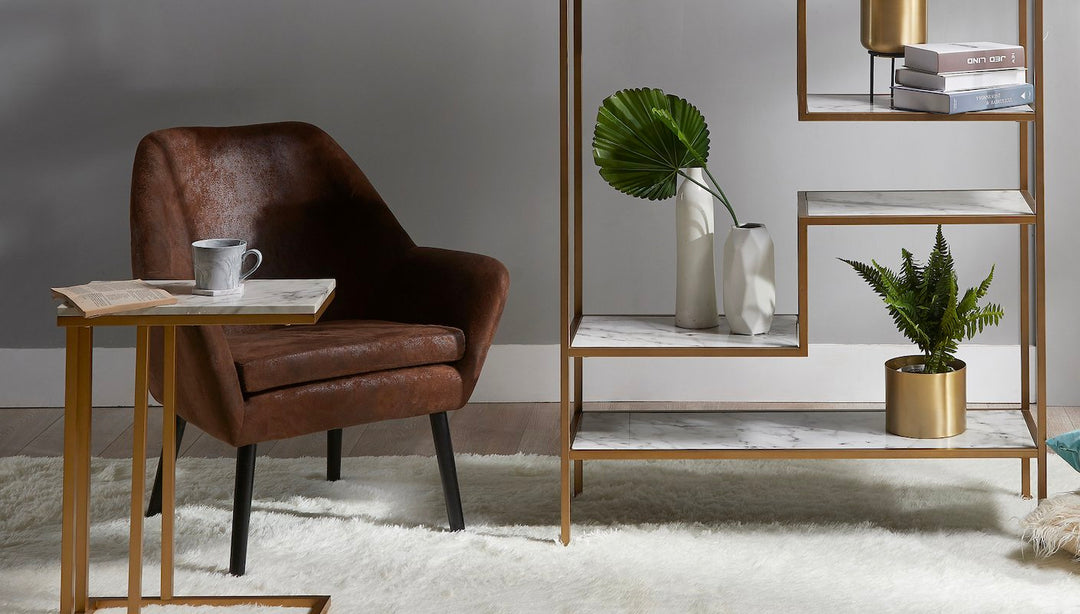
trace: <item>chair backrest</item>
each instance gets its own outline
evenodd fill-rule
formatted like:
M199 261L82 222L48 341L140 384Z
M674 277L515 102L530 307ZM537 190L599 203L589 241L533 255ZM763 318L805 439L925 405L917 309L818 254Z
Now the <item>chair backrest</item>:
M414 245L363 173L335 141L316 126L296 122L231 127L172 128L151 133L139 145L133 171L131 206L132 271L136 277L148 279L191 279L192 271L190 242L211 237L243 239L263 252L264 262L254 278L298 278L331 277L338 279L338 293L328 316L364 317L371 292L366 291L382 278L397 256Z
M247 126L175 128L153 132L142 139L135 155L131 197L131 246L133 275L145 279L192 279L191 241L212 237L239 238L263 252L264 261L254 278L336 278L336 297L323 319L377 317L379 295L398 258L414 245L362 172L336 142L320 129L305 123L288 122ZM201 429L236 446L243 420L243 400L224 329L216 326L181 327L178 332L178 413ZM151 392L160 400L162 388L162 338L156 329L151 335Z

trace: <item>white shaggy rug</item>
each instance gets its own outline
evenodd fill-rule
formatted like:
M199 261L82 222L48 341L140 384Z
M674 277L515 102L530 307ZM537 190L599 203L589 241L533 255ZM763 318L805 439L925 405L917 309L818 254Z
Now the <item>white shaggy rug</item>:
M448 533L435 459L416 457L346 458L341 482L325 483L323 459L258 459L247 576L236 578L227 575L233 460L181 458L178 471L177 594L331 594L334 613L516 612L1065 612L1080 609L1080 563L1063 554L1038 559L1022 541L1018 521L1035 507L1020 498L1018 460L606 462L585 463L585 492L575 501L572 545L558 545L558 459L532 456L498 457L459 456L458 463L467 531ZM57 610L61 467L59 459L3 458L0 467L0 612L13 613ZM129 461L94 459L93 480L91 593L98 596L125 593ZM1080 477L1058 458L1051 457L1050 485L1057 492L1080 488ZM158 552L159 524L148 521L147 562ZM156 591L158 566L147 564L144 587ZM195 612L195 608L147 608L147 612Z

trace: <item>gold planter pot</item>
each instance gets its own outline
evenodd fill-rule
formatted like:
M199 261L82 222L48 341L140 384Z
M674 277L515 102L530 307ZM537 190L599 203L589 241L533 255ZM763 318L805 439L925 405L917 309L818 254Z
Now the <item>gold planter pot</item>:
M895 357L885 363L886 379L886 428L889 433L912 438L945 438L963 433L966 428L966 363L956 359L950 365L952 372L930 374L903 371L904 367L924 364L924 355Z
M863 46L870 51L882 54L902 54L904 45L925 43L927 39L926 0L861 0L861 41Z

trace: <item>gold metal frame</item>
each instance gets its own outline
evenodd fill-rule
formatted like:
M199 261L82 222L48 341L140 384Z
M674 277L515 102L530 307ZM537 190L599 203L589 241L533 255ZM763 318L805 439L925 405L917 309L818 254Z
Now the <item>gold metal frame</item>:
M570 365L569 350L571 330L570 307L571 309L569 238L569 180L570 176L569 155L569 119L568 114L569 78L569 45L568 41L569 5L568 0L560 0L560 58L559 63L560 85L560 229L560 400L560 449L564 451L561 455L560 474L561 540L565 545L570 540L571 461L568 454L572 440L570 417Z
M1036 304L1035 309L1036 339L1038 436L1036 441L1039 446L1038 489L1038 500L1045 499L1047 495L1046 400L1046 325L1045 230L1046 226L1044 209L1045 197L1045 107L1043 63L1044 41L1043 0L1032 0L1034 21L1033 50L1033 59L1036 111L1034 147L1035 157L1035 193L1037 222L1035 226L1035 276ZM1027 33L1027 0L1019 0L1022 11L1020 18L1022 32ZM1028 147L1028 143L1021 143L1021 150ZM1022 377L1026 378L1030 375L1025 372ZM1022 42L1027 48L1027 39ZM1026 354L1027 348L1020 348Z
M1036 457L1038 452L1036 448L1002 448L980 449L973 448L945 449L924 448L920 449L875 449L849 450L837 449L773 450L718 450L696 449L670 450L572 450L569 458L577 460L696 460L751 459L783 460L800 459L905 459L980 458L1009 458L1028 459Z
M255 596L188 596L172 599L166 599L159 597L145 597L138 600L135 605L136 609L150 605L183 605L195 607L204 606L224 607L249 605L286 608L309 608L308 614L325 614L330 611L330 597L325 595L298 596L273 597ZM116 608L128 606L130 612L132 603L128 598L114 597L90 598L90 606L86 611L91 612L101 609Z
M92 388L92 329L87 327L67 329L63 488L60 604L61 612L85 611L88 604L89 506L90 423Z
M1031 63L1036 93L1032 111L980 113L949 115L901 111L820 113L808 111L807 76L807 0L796 0L797 107L799 121L973 121L1018 122L1020 139L1019 189L1033 210L1032 214L984 216L838 216L809 218L806 213L805 193L800 193L797 219L798 267L799 347L740 350L705 348L572 348L572 341L583 314L582 243L582 132L581 103L582 47L581 0L560 0L559 95L560 143L560 351L561 542L570 543L571 498L582 491L583 460L618 459L825 458L1016 458L1021 460L1021 488L1023 496L1030 497L1031 458L1038 458L1037 497L1046 498L1046 435L1045 216L1043 204L1045 198L1043 55L1043 9L1041 0L1018 0L1018 34L1022 45L1032 50ZM651 356L807 356L808 346L808 226L824 225L1013 224L1020 226L1020 293L1021 411L1034 440L1035 448L888 450L723 450L573 451L572 447L582 412L583 364L585 357ZM1036 405L1032 413L1029 350L1033 330L1036 359ZM1031 303L1031 285L1035 288L1033 313Z
M128 607L139 604L142 597L142 574L143 510L145 491L145 477L147 450L149 367L149 328L140 325L137 329L135 374L134 422L133 427L132 478L129 541L129 550Z
M312 614L329 612L330 595L292 596L174 596L174 589L176 355L176 327L180 321L186 324L311 324L316 322L334 297L330 294L316 314L300 317L294 315L172 316L107 316L99 318L58 317L58 325L67 327L65 396L60 608L60 614L84 613L104 608L127 607L129 614L138 613L143 605L164 604L199 606L261 605L283 607L308 607ZM133 325L137 326L131 498L128 569L128 595L124 597L90 598L88 588L89 556L89 537L90 442L92 415L92 374L93 326ZM142 596L143 516L147 447L149 338L151 326L164 326L164 339L162 459L161 558L160 597Z

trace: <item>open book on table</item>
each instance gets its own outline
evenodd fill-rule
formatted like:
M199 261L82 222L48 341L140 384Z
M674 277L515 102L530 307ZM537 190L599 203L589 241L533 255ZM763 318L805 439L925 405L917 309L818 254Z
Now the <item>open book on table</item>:
M52 288L53 297L61 299L82 312L88 318L142 308L176 303L178 299L167 291L153 286L141 280L127 280L125 281L94 281L87 284L61 288Z

